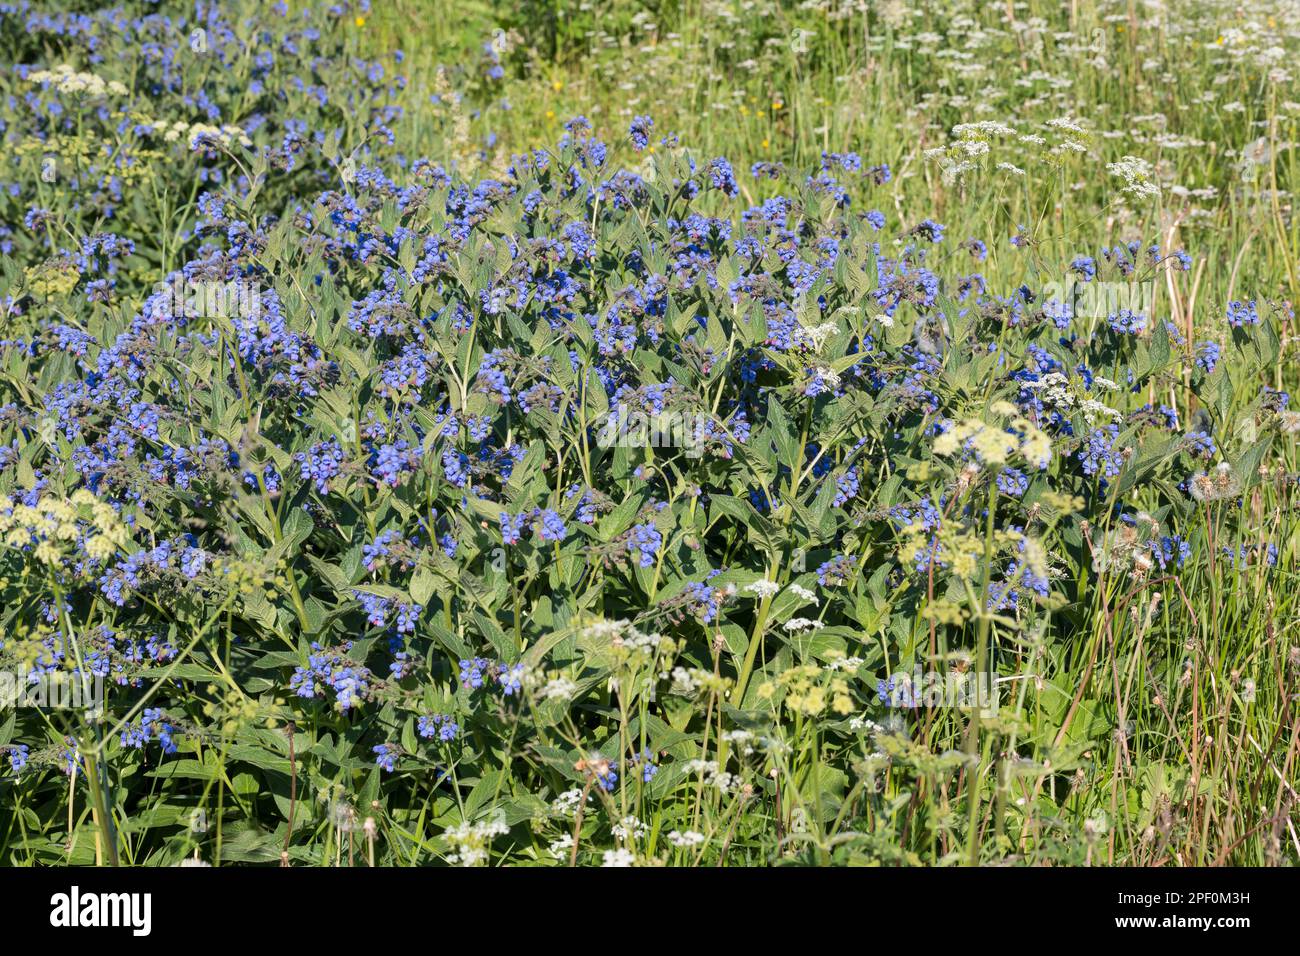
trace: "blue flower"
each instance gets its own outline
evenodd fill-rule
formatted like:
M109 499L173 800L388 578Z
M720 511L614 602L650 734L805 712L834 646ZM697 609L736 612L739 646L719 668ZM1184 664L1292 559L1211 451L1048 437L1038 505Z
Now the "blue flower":
M911 234L916 235L922 238L926 239L932 243L937 244L942 242L945 226L929 219L925 219L911 230Z
M523 664L519 663L512 666L502 665L498 671L497 679L505 696L510 696L518 694L521 688L521 681L525 669Z
M1215 441L1211 435L1203 431L1195 431L1188 434L1183 438L1189 453L1207 459L1212 458L1217 449Z
M1111 424L1091 431L1078 451L1077 456L1082 463L1084 473L1089 476L1094 476L1100 473L1107 477L1117 476L1123 461L1121 455L1114 450L1114 444L1118 437L1118 425Z
M842 475L836 479L836 494L831 504L835 507L842 507L859 493L859 472L856 466L849 469Z
M889 679L877 679L877 699L888 707L911 709L918 707L920 703L919 695L915 693L910 681L905 677L901 679L891 676Z
M843 585L852 579L856 567L857 555L838 555L819 566L816 573L819 584L826 586Z
M1213 373L1220 359L1221 347L1217 342L1209 341L1200 344L1197 349L1196 364L1207 374Z
M635 116L629 128L629 133L634 149L639 152L647 148L649 144L649 134L654 125L653 120L647 116Z
M721 191L730 197L738 192L738 188L731 165L725 158L718 157L710 162L707 169L712 187Z
M314 444L307 452L294 456L300 465L301 477L314 483L314 487L319 494L328 494L330 480L341 473L343 460L343 452L337 438Z
M1140 333L1146 328L1147 317L1141 314L1133 312L1127 309L1122 309L1116 313L1110 314L1108 318L1109 328L1118 333L1135 335Z
M1227 305L1226 317L1230 325L1237 329L1249 325L1257 325L1261 321L1258 314L1256 301L1252 299L1246 302L1234 300Z
M567 533L566 525L558 513L549 509L535 511L535 516L537 520L535 527L535 532L542 541L562 541Z
M522 530L528 516L524 511L513 517L508 511L501 511L498 517L504 544L513 545L519 542Z
M421 715L417 721L417 732L423 739L431 739L436 736L441 742L450 742L456 738L460 730L459 725L448 715L436 714L434 715Z
M460 673L459 681L465 689L477 689L482 687L484 679L484 674L490 669L491 661L481 658L476 657L459 661Z
M655 557L662 543L662 536L653 523L643 523L633 527L627 539L627 546L629 551L635 551L639 553L639 565L643 568L650 568L654 563Z
M12 771L16 774L20 773L27 765L29 761L29 749L28 745L18 744L9 746L9 759Z
M1009 467L1003 469L996 478L997 486L1002 493L1015 498L1023 497L1028 487L1028 478L1019 470Z
M393 772L400 752L395 744L384 743L373 747L372 751L375 755L376 765L387 772Z

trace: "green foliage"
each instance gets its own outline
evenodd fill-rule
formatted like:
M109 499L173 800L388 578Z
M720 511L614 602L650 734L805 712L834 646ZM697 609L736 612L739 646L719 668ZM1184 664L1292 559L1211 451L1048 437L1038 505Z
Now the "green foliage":
M41 685L103 674L104 710L44 705L0 709L0 855L10 864L637 864L1278 863L1296 858L1287 836L1294 773L1296 416L1283 389L1294 384L1294 222L1266 201L1290 168L1274 161L1243 192L1225 186L1241 167L1213 154L1202 171L1225 188L1216 210L1181 219L1168 167L1129 162L1118 144L1047 120L1081 111L1009 77L1063 55L1091 63L1090 20L998 28L960 3L928 5L955 18L941 37L884 4L833 19L800 7L741 24L731 5L477 6L400 61L385 52L412 4L280 14L150 17L61 33L0 13L0 34L27 69L6 73L4 123L0 372L0 668ZM1125 36L1079 82L1080 102L1135 117L1146 41ZM1041 143L972 119L961 106L992 70L1008 88L997 100ZM610 80L643 45L656 47L654 109ZM1143 29L1199 52L1220 23L1209 11L1185 30L1157 20ZM1204 71L1158 93L1176 123L1207 83ZM634 150L627 121L653 113L652 149ZM1245 56L1231 89L1253 89L1268 65ZM700 64L743 78L723 103ZM965 32L989 62L962 70L957 39ZM1241 139L1255 106L1220 121ZM1250 201L1263 211L1250 225L1224 211ZM750 176L747 162L770 156L786 165ZM1269 102L1275 134L1291 108Z

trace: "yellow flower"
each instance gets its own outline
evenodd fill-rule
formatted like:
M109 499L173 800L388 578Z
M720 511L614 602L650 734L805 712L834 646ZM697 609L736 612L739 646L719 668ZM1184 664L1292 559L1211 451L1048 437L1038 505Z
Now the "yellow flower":
M354 20L355 26L359 28L364 26L366 21L363 16L357 16Z
M826 695L824 690L819 687L812 687L802 701L804 713L809 716L816 716L824 710L826 705Z
M558 93L563 90L564 86L563 82L559 80L555 80L552 84L553 90Z
M950 549L946 556L950 559L952 572L959 578L973 578L978 568L977 551L971 546L972 542L968 536L964 536L956 542L957 547Z
M780 100L774 100L772 103L772 108L773 112L781 110L784 106L784 103Z
M94 535L87 539L85 545L86 554L97 560L102 561L110 557L115 553L116 549L112 542L102 535Z
M1006 463L1011 452L1015 450L1016 444L1006 433L985 427L980 429L973 437L973 447L981 459L991 465L1002 465Z
M545 118L549 121L553 121L556 115L553 110L547 110L545 114Z

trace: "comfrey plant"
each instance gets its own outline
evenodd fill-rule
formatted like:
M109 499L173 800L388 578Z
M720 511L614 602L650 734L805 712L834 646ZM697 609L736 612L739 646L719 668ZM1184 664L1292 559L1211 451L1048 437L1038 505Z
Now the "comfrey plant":
M801 173L698 153L638 115L612 148L579 116L554 141L490 170L412 157L399 140L398 63L354 60L329 17L361 15L342 7L321 15L275 14L254 39L211 7L192 58L154 15L111 24L151 54L129 70L121 38L92 62L102 84L23 64L9 80L28 108L5 116L11 159L0 386L0 656L111 679L105 722L23 713L0 725L11 790L29 815L47 812L58 789L87 790L96 836L76 852L166 863L200 850L220 861L338 863L364 845L372 861L591 863L770 861L1073 859L1092 811L1084 784L1129 760L1141 712L1187 715L1185 671L1225 660L1217 635L1276 599L1275 575L1294 566L1295 416L1275 375L1290 307L1264 295L1190 337L1161 304L1082 322L1035 288L1039 250L1022 232L967 240L925 215L899 219L882 158L832 153ZM1153 854L1210 814L1187 772L1143 781ZM1190 256L1135 240L1085 270L1117 282L1142 264L1173 286ZM996 694L923 696L905 708L880 682L920 671L960 675ZM114 828L153 803L204 807L215 826L138 836ZM169 290L192 283L256 290L255 308L191 308ZM44 149L98 136L74 179L49 183L36 173ZM65 858L58 813L10 855ZM1258 708L1251 738L1286 762L1280 713ZM1012 261L1010 281L973 272L991 248ZM1182 752L1163 726L1140 741L1175 763ZM96 50L95 33L66 20L68 51ZM187 81L220 67L244 71L219 89ZM131 201L143 189L162 197L158 222ZM162 763L163 792L137 784Z

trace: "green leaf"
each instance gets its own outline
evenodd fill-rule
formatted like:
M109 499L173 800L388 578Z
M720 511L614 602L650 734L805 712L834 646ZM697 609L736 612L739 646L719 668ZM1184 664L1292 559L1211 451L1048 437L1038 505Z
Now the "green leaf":
M410 594L413 601L425 607L429 605L430 598L434 595L437 582L437 576L425 566L421 565L415 570L409 585Z

